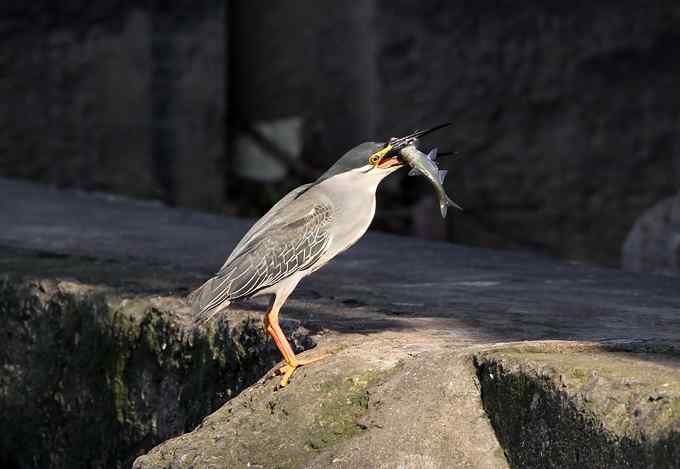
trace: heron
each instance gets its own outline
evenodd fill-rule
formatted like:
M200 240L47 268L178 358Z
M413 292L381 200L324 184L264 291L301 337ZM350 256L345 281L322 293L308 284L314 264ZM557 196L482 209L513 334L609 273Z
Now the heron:
M188 298L197 321L207 321L236 301L265 295L271 297L264 319L264 330L273 339L285 362L277 371L282 377L278 387L286 387L296 369L324 357L303 360L297 357L279 325L279 313L283 305L301 280L319 269L356 243L366 232L374 217L376 206L376 192L381 181L406 165L398 150L413 143L417 138L449 124L445 124L425 130L419 130L401 138L392 138L387 143L364 142L348 151L314 182L297 187L287 194L256 222L237 244L219 271L191 294Z

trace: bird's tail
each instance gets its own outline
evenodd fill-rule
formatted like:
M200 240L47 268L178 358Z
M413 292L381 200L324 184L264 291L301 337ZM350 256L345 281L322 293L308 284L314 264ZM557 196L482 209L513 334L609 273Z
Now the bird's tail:
M213 318L218 313L230 305L230 301L226 300L215 305L215 293L216 287L215 283L218 279L216 276L207 281L202 285L187 296L187 300L191 306L192 314L195 324L204 324Z

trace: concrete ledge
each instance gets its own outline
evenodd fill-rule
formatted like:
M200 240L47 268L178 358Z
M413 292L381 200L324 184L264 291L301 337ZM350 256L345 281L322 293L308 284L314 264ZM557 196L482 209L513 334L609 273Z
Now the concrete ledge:
M434 346L417 352L400 336L367 339L355 336L342 338L339 343L322 345L315 353L331 352L332 356L299 372L289 386L278 392L273 391L276 380L265 378L209 416L192 432L166 442L136 461L134 467L138 469L170 467L177 468L271 467L284 468L448 468L465 467L485 469L508 468L503 452L483 411L470 355Z
M137 467L224 467L230 464L293 467L362 467L493 468L518 467L672 467L678 460L675 354L680 339L680 293L676 278L614 271L522 254L470 248L370 233L356 247L302 283L281 312L302 349L318 343L313 353L331 352L331 357L297 373L289 387L276 393L268 372L278 358L273 344L261 333L260 320L264 300L238 305L209 330L194 331L183 296L216 269L247 227L246 222L98 195L66 192L0 178L0 313L3 319L0 335L7 345L0 354L0 465L10 467L128 466L137 455ZM622 352L610 344L667 344Z
M207 329L195 329L186 320L186 304L178 297L126 293L122 295L110 288L54 279L22 280L6 275L0 277L0 316L3 322L0 338L2 342L0 377L0 459L3 467L128 467L139 453L170 437L192 429L208 413L218 408L257 379L278 360L277 351L264 336L259 312L238 311ZM288 329L292 336L310 346L303 331Z
M680 351L676 347L650 343L587 344L571 342L528 343L501 346L475 356L484 407L513 468L676 468L680 466Z

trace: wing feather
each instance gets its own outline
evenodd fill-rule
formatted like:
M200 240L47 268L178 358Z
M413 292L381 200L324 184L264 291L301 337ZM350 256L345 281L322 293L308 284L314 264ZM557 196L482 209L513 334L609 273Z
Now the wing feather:
M251 229L240 243L219 272L190 295L189 299L195 312L201 316L209 313L232 301L251 296L261 290L275 284L299 271L308 269L324 254L332 238L328 229L332 221L332 207L329 201L315 200L313 204L307 197L293 200L284 211L278 209L276 217L269 216L269 226L259 222L258 230Z

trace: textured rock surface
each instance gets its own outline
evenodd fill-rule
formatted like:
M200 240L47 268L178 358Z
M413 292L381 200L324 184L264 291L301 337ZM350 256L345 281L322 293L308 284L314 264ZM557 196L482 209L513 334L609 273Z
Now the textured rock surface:
M207 329L194 329L188 319L186 303L176 295L139 293L143 290L167 290L174 281L173 276L143 264L129 265L0 248L0 314L2 318L0 362L0 458L3 467L128 467L136 456L160 442L191 429L205 416L257 379L278 360L276 350L263 334L260 314L252 311L238 311ZM97 282L97 287L58 278L81 276ZM307 336L294 325L290 332L309 347Z
M678 347L664 347L651 344L626 344L598 346L556 342L500 347L496 350L479 354L476 358L484 405L512 466L519 468L677 468L680 460L680 356Z
M623 268L633 271L680 273L680 195L663 200L642 214L629 233L623 246L622 259Z
M319 347L309 354L330 352L332 356L299 372L287 389L274 393L275 380L266 378L222 407L194 431L157 447L137 463L143 467L198 464L219 466L221 460L266 465L275 460L290 467L363 467L409 467L502 467L503 453L485 416L472 357L503 342L558 339L599 343L650 343L645 359L657 372L672 363L653 344L676 344L680 333L680 295L675 277L622 272L564 263L529 255L471 248L370 233L349 252L304 281L285 305L283 317L307 328ZM142 389L154 394L154 402L163 407L163 383L195 383L196 371L186 360L214 360L215 376L224 376L224 388L207 382L188 413L172 400L178 431L186 431L223 398L235 364L247 377L237 388L263 374L276 357L272 342L255 342L266 348L264 362L210 359L188 342L219 344L189 333L182 295L216 269L247 227L247 221L221 218L117 198L58 191L34 184L0 179L0 247L0 272L12 272L12 278L42 278L55 288L53 308L41 306L24 319L15 303L8 313L17 326L0 330L19 345L12 351L64 339L64 344L74 344L79 325L89 326L104 345L115 328L111 316L126 320L118 357L129 354L126 415L133 427L116 427L116 394L107 386L97 396L108 426L119 429L116 454L125 461L154 445L156 432L146 441L144 430L153 429L153 416L166 415L140 402ZM658 430L673 429L677 419L671 414L667 425L654 417L656 409L665 409L665 394L647 405L641 388L637 401L620 379L644 383L653 375L638 363L641 355L621 367L619 354L607 351L572 361L572 368L588 368L590 361L603 379L588 381L589 399L596 403L592 418L618 435L628 435L619 422L632 421L652 441ZM93 375L105 384L108 367L89 373L91 364L71 366L82 355L52 353L37 370L66 370L63 390L83 389L86 403ZM145 331L157 321L168 326L152 328L176 338L178 356L153 355ZM573 446L557 436L568 434L556 427L554 440L540 440L553 461L573 460ZM265 308L265 300L239 306L221 327L237 328L238 317L254 317ZM61 328L31 317L74 317L70 303L83 310ZM74 280L103 293L107 308L88 298L101 298L100 294L73 291ZM640 454L664 459L678 449L672 438L667 447ZM610 413L605 409L609 392L630 404ZM36 407L32 428L54 428ZM577 386L564 398L579 408L579 394L588 392ZM531 401L521 400L529 426L543 427L532 419ZM61 388L20 386L10 388L30 390L47 389L52 403ZM132 378L145 370L156 379L147 387ZM142 308L113 315L123 299ZM77 400L57 411L78 418ZM21 451L7 449L0 454L4 461L15 462ZM1 368L16 383L25 383L11 366ZM7 425L7 443L18 449L13 426ZM27 358L18 352L7 363L19 363L28 370ZM188 396L193 384L175 384L181 395ZM511 462L517 449L501 440ZM223 352L241 354L235 340ZM55 465L65 457L55 444L54 457ZM578 464L598 463L594 452ZM671 392L677 384L674 372L668 371ZM606 442L615 455L619 444L613 439ZM28 435L29 440L43 443L42 436ZM555 382L567 371L546 377ZM111 447L101 446L100 453L112 454ZM547 354L551 344L536 344ZM507 392L512 393L514 380L508 379ZM252 340L264 339L256 328ZM528 449L540 441L526 440ZM546 405L546 415L557 408ZM642 418L635 417L638 403Z
M447 351L441 341L413 344L417 336L379 334L367 340L356 336L343 336L340 343L327 347L329 351L337 350L332 357L301 371L287 388L274 393L275 380L261 381L211 415L193 432L166 442L135 462L134 468L180 467L347 468L456 468L503 469L509 466L482 409L471 359L463 353Z
M370 468L426 467L431 468L469 467L478 468L675 468L680 458L680 371L677 346L628 342L603 344L555 341L491 344L447 350L442 341L414 345L414 335L375 336L368 340L342 338L342 344L352 346L336 353L334 357L302 371L287 389L275 393L273 380L262 380L210 416L192 432L166 442L135 462L134 468L193 467ZM482 403L499 440L494 437L480 401L480 391Z

